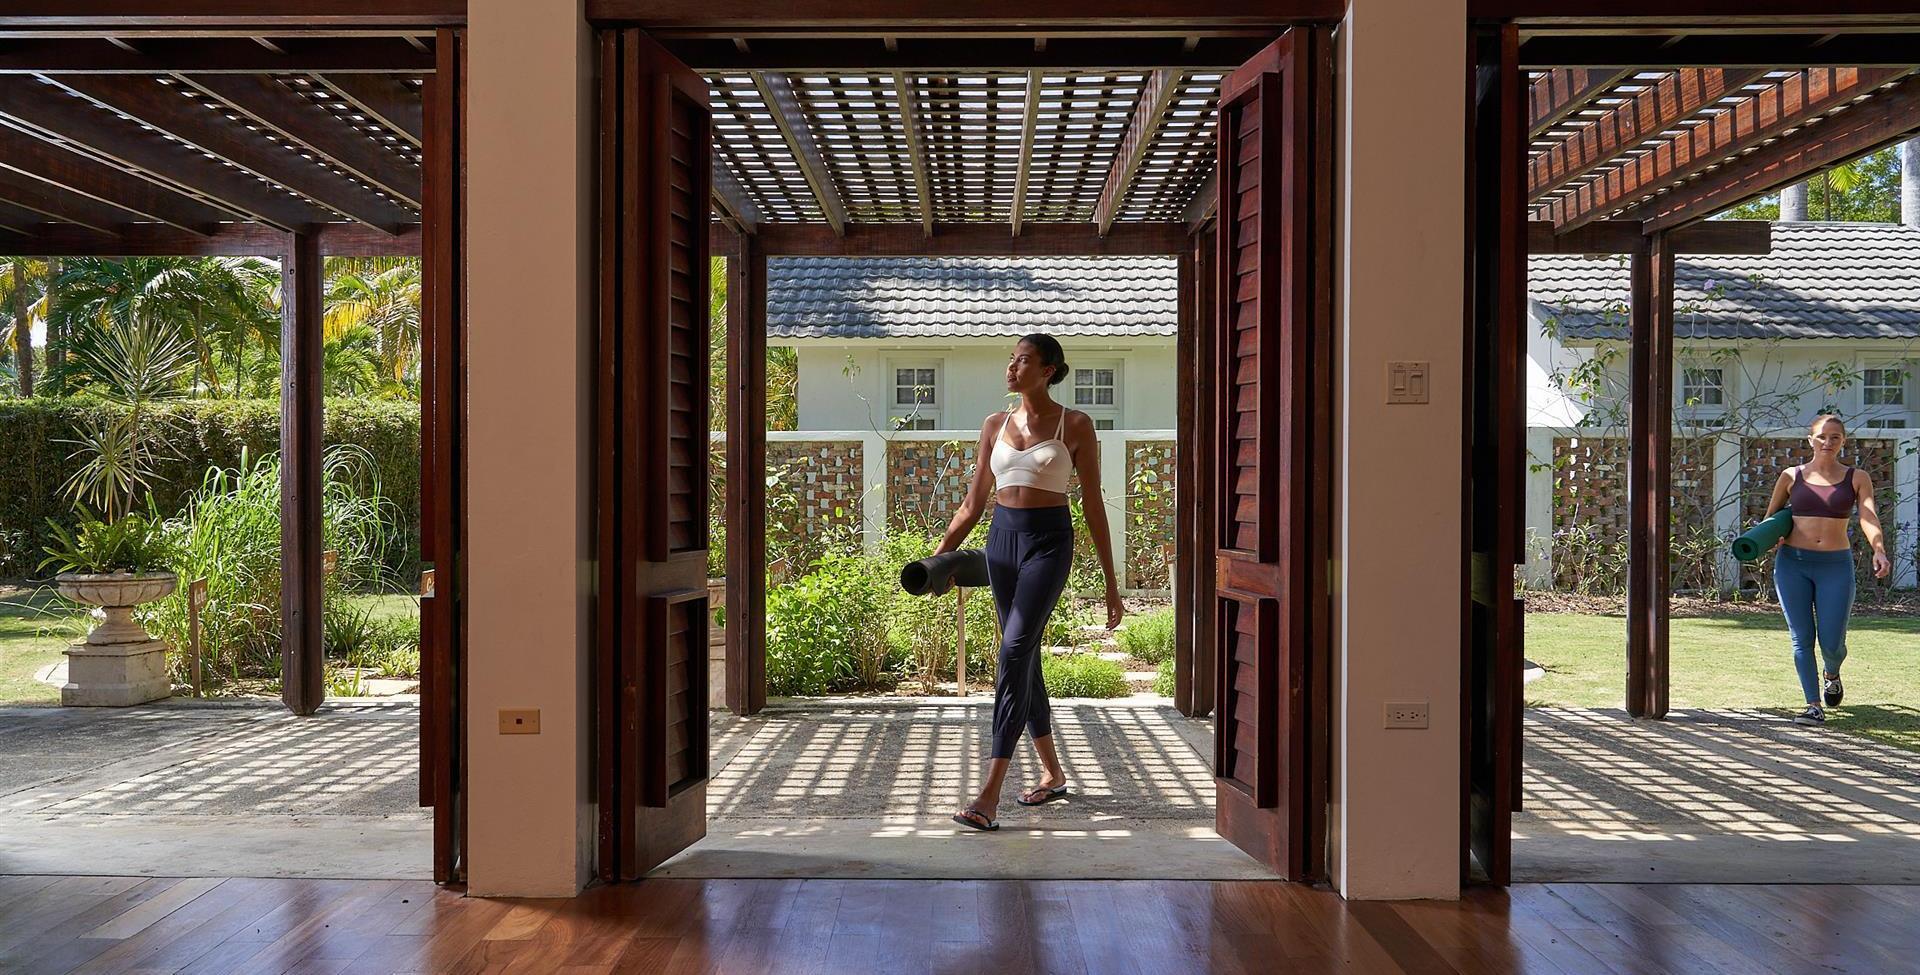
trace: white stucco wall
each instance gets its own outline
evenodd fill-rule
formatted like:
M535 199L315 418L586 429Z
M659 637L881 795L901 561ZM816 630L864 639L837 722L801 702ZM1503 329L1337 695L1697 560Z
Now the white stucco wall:
M975 429L985 416L1006 407L1004 371L1012 340L999 338L902 341L774 341L796 347L799 368L798 419L801 430L887 430L895 367L934 365L939 368L937 426L943 429ZM1127 337L1124 344L1072 338L1062 340L1070 367L1115 365L1119 368L1116 429L1168 429L1175 426L1175 339L1168 337ZM1070 387L1064 384L1054 391L1060 400L1072 404Z

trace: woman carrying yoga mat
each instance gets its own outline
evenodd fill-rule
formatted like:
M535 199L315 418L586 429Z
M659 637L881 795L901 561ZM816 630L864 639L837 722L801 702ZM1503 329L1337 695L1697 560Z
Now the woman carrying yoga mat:
M1808 440L1814 455L1808 463L1780 472L1766 513L1770 517L1790 505L1793 526L1776 555L1773 575L1779 600L1790 631L1794 661L1807 707L1793 721L1814 727L1825 723L1824 707L1839 706L1845 694L1838 670L1846 656L1846 628L1856 586L1848 523L1857 503L1861 527L1872 550L1873 573L1883 579L1891 570L1870 478L1865 472L1842 464L1838 458L1847 438L1844 425L1838 416L1824 415L1813 420ZM1825 666L1824 677L1815 670L1814 649L1816 641Z
M997 664L990 759L984 785L973 801L952 817L955 823L983 832L999 829L995 815L1009 764L1023 727L1029 734L1045 773L1042 781L1016 799L1021 805L1038 806L1067 796L1067 783L1054 746L1047 695L1042 676L1040 641L1069 576L1074 538L1067 493L1071 474L1078 472L1087 526L1106 578L1107 628L1117 627L1125 612L1117 585L1105 507L1100 490L1098 444L1092 419L1051 400L1049 387L1066 379L1067 367L1061 345L1049 335L1035 334L1022 338L1013 349L1006 371L1006 389L1020 397L1015 408L988 416L982 425L973 479L934 556L957 550L983 515L988 496L996 498L986 549L987 572L1002 632Z

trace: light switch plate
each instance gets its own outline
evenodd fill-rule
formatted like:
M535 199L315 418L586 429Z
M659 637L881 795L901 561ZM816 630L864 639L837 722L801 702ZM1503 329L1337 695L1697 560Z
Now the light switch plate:
M498 712L499 734L540 734L540 710L536 708L521 708L519 709L502 709Z
M1430 361L1390 361L1387 365L1387 404L1426 404L1430 402Z

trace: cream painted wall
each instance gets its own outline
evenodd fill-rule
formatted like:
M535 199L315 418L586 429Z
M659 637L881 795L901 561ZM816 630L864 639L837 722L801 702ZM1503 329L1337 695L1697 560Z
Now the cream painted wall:
M1335 752L1334 879L1349 899L1454 897L1459 893L1461 507L1463 210L1466 13L1464 0L1352 0L1341 32L1339 70L1340 323L1342 346L1337 676ZM1386 362L1415 359L1431 363L1431 404L1385 406ZM1431 725L1425 730L1383 730L1383 706L1390 701L1427 701ZM1409 160L1418 156L1418 178L1409 178Z
M802 430L884 430L891 400L893 368L934 362L942 369L940 428L976 429L984 417L1006 407L1004 372L1011 340L986 340L884 344L874 341L846 342L797 342L799 373L799 423ZM1126 346L1069 339L1063 342L1070 366L1119 364L1119 414L1115 427L1121 429L1170 429L1175 426L1176 348L1170 336L1133 339ZM859 371L855 376L845 374L850 354ZM1071 392L1056 386L1056 396L1070 403Z
M468 813L468 891L475 895L570 896L588 880L593 842L588 718L591 314L591 41L580 0L473 0L469 3L467 212L469 504ZM541 734L500 736L496 711L509 706L541 709Z

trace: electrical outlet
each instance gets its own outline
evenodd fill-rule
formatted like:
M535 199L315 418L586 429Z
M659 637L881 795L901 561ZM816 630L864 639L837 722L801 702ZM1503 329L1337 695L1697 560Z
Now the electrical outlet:
M1429 727L1428 703L1424 701L1417 702L1387 702L1384 706L1384 728L1424 729Z
M502 709L498 712L499 734L540 734L540 711L536 708L524 708L522 709Z

